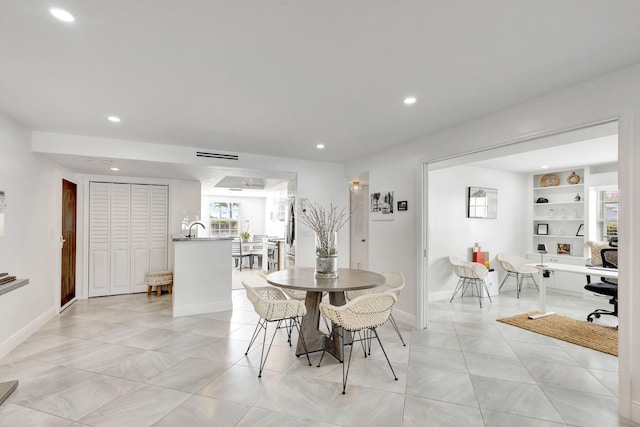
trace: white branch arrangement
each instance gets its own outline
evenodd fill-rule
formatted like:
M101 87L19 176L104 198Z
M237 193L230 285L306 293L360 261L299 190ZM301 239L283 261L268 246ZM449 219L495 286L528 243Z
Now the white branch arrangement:
M339 211L332 203L328 209L315 202L310 201L305 204L299 217L298 221L311 229L316 233L317 239L316 255L321 256L335 255L337 253L336 240L336 233L348 222L351 215L345 208Z

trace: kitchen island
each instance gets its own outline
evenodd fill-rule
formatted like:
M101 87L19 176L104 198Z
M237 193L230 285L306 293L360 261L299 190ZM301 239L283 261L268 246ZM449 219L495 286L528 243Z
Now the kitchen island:
M173 316L175 317L230 310L232 309L232 279L231 256L231 238L173 238L173 245L174 249L173 286L172 300L173 304Z

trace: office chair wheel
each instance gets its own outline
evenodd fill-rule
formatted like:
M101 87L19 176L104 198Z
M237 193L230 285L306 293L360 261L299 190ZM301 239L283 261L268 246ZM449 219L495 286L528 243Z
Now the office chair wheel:
M587 319L588 322L593 322L593 318L590 317L588 318Z

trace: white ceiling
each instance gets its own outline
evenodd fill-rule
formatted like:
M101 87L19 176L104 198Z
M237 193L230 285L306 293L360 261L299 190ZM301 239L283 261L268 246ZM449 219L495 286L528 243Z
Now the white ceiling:
M412 139L439 128L476 117L640 61L640 1L557 0L419 0L398 2L385 0L282 0L278 1L166 0L104 1L58 0L55 5L73 12L77 22L67 25L49 17L50 0L0 0L0 109L31 129L172 144L210 149L342 162ZM415 95L419 101L409 108L401 102L406 95ZM105 117L114 114L123 118L120 124L109 123ZM327 146L321 153L314 148L319 141Z
M617 163L618 159L618 122L610 122L603 124L579 129L511 145L502 149L488 150L473 156L466 156L468 160L464 162L464 157L458 162L480 167L530 174L540 173L545 169L552 170L563 170L575 167L592 166ZM484 159L476 161L477 157Z

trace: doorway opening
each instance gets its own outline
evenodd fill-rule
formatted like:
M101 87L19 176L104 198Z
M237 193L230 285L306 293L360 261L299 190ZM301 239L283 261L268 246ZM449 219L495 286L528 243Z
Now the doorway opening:
M595 231L598 218L590 196L592 186L617 185L617 147L618 121L611 121L575 130L515 143L492 149L458 156L423 165L423 182L425 193L423 216L423 246L424 250L422 284L420 288L419 326L426 327L427 302L451 298L455 282L447 256L453 255L471 261L472 249L476 243L489 253L492 266L497 267L496 255L502 251L514 252L534 260L540 257L533 247L544 240L554 258L583 264L590 257L589 250L584 247L584 242L598 239ZM537 179L548 174L562 176L560 172L567 174L565 181L576 168L583 176L581 184L574 187L566 181L557 190L576 190L571 202L579 195L583 208L578 209L580 203L564 205L552 203L536 208L535 189L542 186ZM468 202L465 197L469 186L496 188L498 192L498 214L496 219L476 219L467 217ZM570 284L560 283L558 291L582 294L583 279L576 276ZM555 232L548 238L537 235L536 226L539 222L546 224ZM583 223L584 236L575 236ZM505 273L498 269L501 281ZM558 211L554 218L548 218L555 215L548 210ZM548 197L551 202L556 194Z

